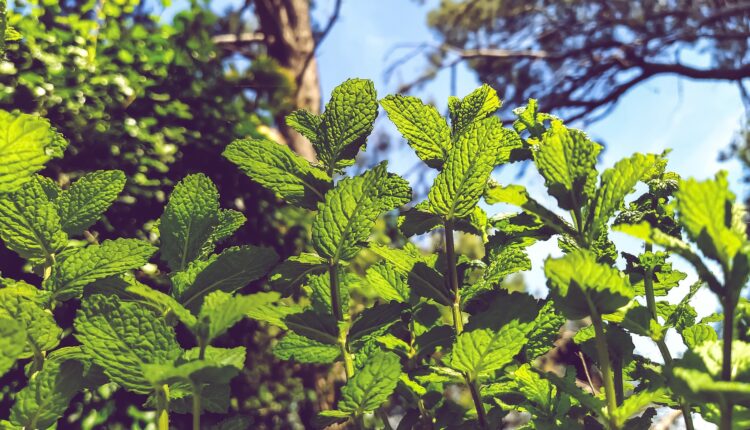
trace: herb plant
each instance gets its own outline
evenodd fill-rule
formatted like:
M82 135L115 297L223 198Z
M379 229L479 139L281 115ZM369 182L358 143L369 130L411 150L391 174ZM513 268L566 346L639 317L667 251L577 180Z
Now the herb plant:
M91 230L124 188L126 176L120 171L93 171L64 188L37 173L51 157L60 157L67 143L43 118L0 111L0 235L6 247L25 258L38 283L0 278L0 372L23 366L29 384L18 392L4 428L52 428L76 393L113 385L145 396L160 429L169 429L170 414L191 413L195 428L241 428L251 426L243 417L229 415L230 381L245 365L245 347L214 347L215 341L246 316L285 331L272 350L278 359L327 366L343 381L334 410L320 411L316 426L342 424L359 428L603 428L612 430L649 428L659 408L679 409L689 430L697 414L726 430L750 426L749 306L741 291L750 276L750 251L742 207L736 203L723 173L708 181L686 180L667 170L667 154L635 154L600 172L596 169L601 146L560 119L538 111L534 100L515 111L517 119L507 128L494 113L502 105L494 90L485 84L462 99L450 97L448 118L413 96L391 95L379 101L371 81L352 78L335 89L321 116L298 110L287 118L288 124L312 142L319 161L310 163L282 145L264 139L241 139L228 144L223 155L253 180L294 206L315 212L310 234L313 249L279 262L275 251L250 245L216 249L246 221L240 212L220 208L218 188L203 174L188 175L174 188L157 226L158 248L149 241L124 238L99 242ZM373 128L380 105L426 167L437 170L434 182L424 199L417 202L407 181L380 164L353 176L351 167ZM543 267L550 293L542 300L507 287L506 277L531 268L528 247L554 238L562 256L547 258ZM523 186L497 183L491 176L496 167L517 162L531 163L544 180L548 196L532 196ZM705 286L719 297L723 312L699 320L690 300ZM692 264L699 278L676 303L665 298L688 277L672 267L674 254ZM614 229L645 242L639 254L619 253L609 235ZM158 260L164 285L146 286L134 271ZM372 234L382 216L397 217L400 236L388 239ZM651 361L634 350L632 334L652 340L662 359ZM424 252L407 238L428 233L441 237L438 252ZM71 327L59 326L54 313L59 306L81 306ZM680 335L688 351L678 357L665 340L671 330ZM562 340L575 347L576 361L556 361ZM245 295L237 291L266 276L267 290ZM484 209L497 204L518 208L512 213L489 216ZM479 253L462 252L461 242L471 237L482 245ZM215 414L228 416L216 423Z

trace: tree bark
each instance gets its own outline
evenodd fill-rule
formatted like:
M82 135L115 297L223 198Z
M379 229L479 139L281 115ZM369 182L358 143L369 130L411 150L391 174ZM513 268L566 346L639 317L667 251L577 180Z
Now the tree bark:
M316 114L320 112L321 96L317 63L314 56L316 43L311 22L309 0L255 0L255 12L259 22L260 32L264 34L268 55L276 60L283 67L289 71L296 84L294 91L293 105L295 109L305 109ZM311 142L286 125L285 117L291 111L279 111L274 120L291 149L311 162L316 158Z

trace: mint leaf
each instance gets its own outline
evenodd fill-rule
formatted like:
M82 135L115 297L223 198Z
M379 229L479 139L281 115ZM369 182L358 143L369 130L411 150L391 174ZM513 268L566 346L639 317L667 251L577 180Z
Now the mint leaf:
M469 127L473 123L484 119L501 107L502 103L498 97L496 91L487 84L483 84L461 100L453 98L449 102L449 108L451 116L452 129L454 138L462 135Z
M428 266L428 260L422 256L414 246L397 249L386 246L370 243L370 249L388 262L398 272L407 277L407 282L413 292L422 297L432 299L437 302L448 306L452 304L452 298L447 289L445 281L442 275L432 267Z
M107 240L97 245L90 245L70 254L61 262L53 265L53 275L44 284L45 288L51 291L53 299L63 301L76 297L80 297L85 286L97 280L122 273L129 270L138 268L146 264L151 256L156 252L156 248L147 242L135 239L117 239L113 240Z
M551 296L559 310L569 319L580 319L590 315L592 306L600 315L614 312L634 298L635 293L627 278L618 269L597 262L595 254L586 250L577 250L560 258L548 258L545 262L545 272Z
M513 112L517 117L513 124L513 127L519 134L527 130L531 137L535 139L541 139L546 128L543 122L554 118L552 115L544 113L540 113L538 107L537 99L529 99L526 106L514 109Z
M348 334L348 338L350 343L390 326L401 320L401 315L409 308L402 303L394 302L374 306L364 310L353 323Z
M386 401L396 388L401 371L401 365L397 355L390 352L378 352L367 359L362 369L353 376L341 390L341 399L337 405L339 410L355 415L360 415L365 412L373 411Z
M451 147L451 131L445 120L434 106L423 104L421 100L416 97L399 95L390 95L381 100L381 104L394 124L421 160L431 167L440 168L446 158Z
M49 199L45 190L42 177L32 177L14 192L6 194L0 194L0 236L3 240L6 247L25 259L44 260L51 260L52 256L66 245L68 238L61 226L61 220L54 205Z
M254 309L265 305L258 295L238 295L234 296L221 290L208 294L205 298L198 317L200 321L207 324L208 331L207 338L208 343L220 336L242 319Z
M184 270L188 264L199 256L201 249L211 236L218 222L219 212L219 196L216 188L209 178L202 174L195 174L185 177L174 189L160 221L161 251L161 257L173 271Z
M208 241L210 250L207 252L209 253L213 251L213 245L219 243L228 238L244 225L247 220L243 214L237 211L229 209L220 209L219 211L217 224L212 232Z
M42 169L46 163L54 157L61 157L67 143L62 136L51 127L49 121L35 116L21 113L11 113L0 109L0 154L0 193L12 192L16 190L31 178L34 173Z
M718 340L718 336L715 330L709 324L697 324L685 328L681 333L684 343L689 349L693 349L705 342L710 342Z
M63 229L68 235L78 235L95 223L116 199L125 186L126 179L124 173L118 170L97 171L86 174L72 184L68 190L61 191L56 201Z
M614 213L623 208L625 196L634 191L635 185L651 170L659 158L652 154L645 155L637 153L630 157L620 160L611 168L604 171L601 176L601 185L596 194L593 205L593 223L592 228L595 233L602 230Z
M323 171L313 166L307 161L293 152L286 146L268 140L250 139L233 141L225 150L223 154L227 159L235 164L249 177L291 204L314 210L317 204L324 199L324 195L332 186L331 178Z
M299 335L324 343L334 345L338 345L338 330L337 323L333 316L329 314L321 314L311 310L307 310L301 313L293 314L287 316L284 321L288 328Z
M253 319L265 322L281 328L285 330L289 328L284 321L287 316L302 312L302 307L295 304L289 304L279 301L281 296L276 292L261 292L250 295L256 303L255 306L247 310L247 316Z
M602 148L599 144L593 142L582 131L566 128L561 121L552 121L551 127L544 134L541 142L534 152L534 161L540 173L545 179L546 185L550 194L557 199L559 207L566 210L580 209L593 194L597 175L596 167L597 157Z
M510 363L515 355L519 353L527 340L526 335L531 328L530 324L514 320L498 329L484 328L479 328L461 333L456 339L454 346L446 361L451 368L466 373L471 381L486 376Z
M2 376L13 367L17 359L23 354L26 341L26 334L22 323L3 316L0 320L0 377Z
M52 314L43 309L29 297L22 292L11 288L1 288L0 293L0 318L10 319L20 324L25 334L25 340L22 353L17 358L27 358L42 355L42 352L53 349L59 344L62 330L55 321Z
M274 355L280 359L285 360L292 360L301 363L331 364L337 360L341 354L339 346L323 343L291 332L282 338L273 349Z
M245 286L266 274L271 267L278 261L278 255L271 249L247 245L240 247L233 247L225 250L196 273L193 281L182 288L175 290L175 295L183 306L191 310L197 311L200 307L205 295L218 290L231 293Z
M317 146L319 144L320 130L322 118L321 116L317 115L303 109L299 109L286 116L285 121L287 125L295 130Z
M300 286L306 282L311 275L322 273L326 271L328 266L322 258L315 254L302 252L300 255L290 257L286 260L274 268L269 277L269 283L273 289L280 292L284 295L288 295L299 289Z
M450 220L469 216L483 193L487 182L494 167L502 133L502 128L499 118L492 117L471 124L463 134L458 138L450 152L443 171L438 174L428 195L429 205L429 210L433 213L440 215L446 220Z
M173 329L167 325L165 321L156 317L152 310L136 303L123 302L116 296L94 295L83 301L75 321L76 337L81 343L84 353L96 364L102 368L110 380L133 392L144 394L151 392L152 386L143 373L143 364L170 364L183 353L177 342Z
M388 301L409 302L411 297L411 292L407 282L407 276L400 272L391 265L381 262L373 265L368 268L365 275L366 281L373 289L381 299Z
M377 97L372 81L361 79L349 79L335 88L322 116L320 127L320 139L312 141L319 159L329 172L351 165L355 156L372 130L374 121L378 113Z
M362 242L366 241L370 234L377 218L382 213L407 203L411 200L411 189L405 180L386 171L386 164L382 163L360 176L341 180L334 189L327 194L325 201L321 206L312 226L312 243L319 254L331 260L332 263L353 258L360 250Z
M80 383L83 375L83 365L76 360L69 360L62 363L47 362L44 367L35 377L30 380L29 385L20 391L16 398L16 402L11 410L10 421L15 425L21 426L27 429L43 429L52 426L63 415L74 395L82 388Z

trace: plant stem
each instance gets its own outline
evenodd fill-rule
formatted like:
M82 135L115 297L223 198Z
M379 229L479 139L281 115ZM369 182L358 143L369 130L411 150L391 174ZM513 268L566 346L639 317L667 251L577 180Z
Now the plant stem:
M481 398L479 388L476 381L470 379L468 375L465 375L466 382L470 390L477 414L479 423L482 429L488 429L488 424L486 414Z
M166 384L156 389L157 420L157 426L158 430L169 430L169 414L168 410L169 398L169 388Z
M192 388L193 393L192 398L193 430L200 430L201 406L201 395L200 388L194 384Z
M384 430L393 430L388 419L388 414L381 408L376 412L381 421L382 421Z
M734 326L734 314L736 302L732 297L727 297L724 301L723 347L722 370L721 379L728 382L732 380L732 345ZM721 415L720 430L731 430L732 426L733 404L732 399L727 399L721 404L722 410Z
M444 223L445 227L444 233L445 239L445 248L450 286L453 293L454 299L452 307L452 311L454 326L458 335L463 331L463 319L461 311L460 295L457 270L457 261L455 253L455 248L453 235L454 231L452 221L447 221Z
M655 294L653 284L653 268L648 268L644 275L644 284L647 307L653 320L658 322L658 317L655 298ZM686 430L694 430L694 426L691 413L691 408L688 402L682 396L678 396L678 402L683 414L683 418L685 422ZM666 366L672 366L673 359L669 350L663 337L655 341ZM653 246L648 242L645 246L645 252L652 252Z
M354 364L347 343L347 330L343 329L346 318L342 311L340 292L338 282L338 278L337 263L331 262L329 266L330 293L331 295L331 305L333 313L338 323L339 334L338 341L342 357L344 361L346 376L349 380L354 374Z
M599 364L605 390L607 406L607 418L609 422L609 428L613 430L619 429L614 419L614 412L617 408L616 397L613 374L610 365L610 358L602 320L600 315L591 300L587 297L588 304L591 312L592 324L595 330L595 340Z
M207 346L207 344L204 338L199 336L198 338L199 354L199 360L204 360L205 358L205 354Z

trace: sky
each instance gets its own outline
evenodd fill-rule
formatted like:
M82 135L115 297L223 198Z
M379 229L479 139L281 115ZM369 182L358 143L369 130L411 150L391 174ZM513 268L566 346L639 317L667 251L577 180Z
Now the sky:
M711 177L720 169L728 170L732 189L741 197L748 191L741 181L742 169L738 161L718 162L719 152L726 148L739 124L743 113L743 107L736 85L729 83L705 81L699 82L673 76L660 76L649 80L627 93L608 117L586 127L585 131L595 140L606 142L606 149L600 158L602 168L611 166L618 160L635 152L659 152L671 147L670 168L682 175L703 179ZM417 58L404 66L387 82L384 75L387 65L408 51L392 51L399 45L435 41L436 37L426 25L426 13L437 4L436 0L421 2L407 0L344 0L339 19L317 51L317 56L323 94L325 100L336 85L351 77L373 79L380 98L395 91L400 83L413 79L422 67ZM397 142L397 149L389 154L389 170L402 174L419 161L381 111L375 130L386 132ZM541 270L545 256L559 254L554 242L536 244L529 250L534 268L524 276L532 293L541 297L545 294L544 279ZM543 198L546 194L541 177L532 168L520 179L517 165L494 173L501 183L515 182L526 186L536 199L554 205L554 200ZM450 89L448 72L444 72L415 94L433 102L444 112ZM457 78L458 97L467 94L480 84L472 72L465 67L458 67ZM701 316L715 312L718 303L708 291L702 291L693 301ZM326 22L333 10L333 0L318 0L313 15L317 22ZM679 300L696 277L687 265L675 258L675 266L690 274L683 287L673 290L670 299ZM615 234L614 238L620 250L638 252L639 242ZM648 355L658 355L645 339L637 340L638 347ZM233 0L212 1L212 6L218 11L237 1ZM671 342L678 349L682 344L673 338ZM494 208L486 208L491 215L498 211ZM173 7L181 7L178 0Z

